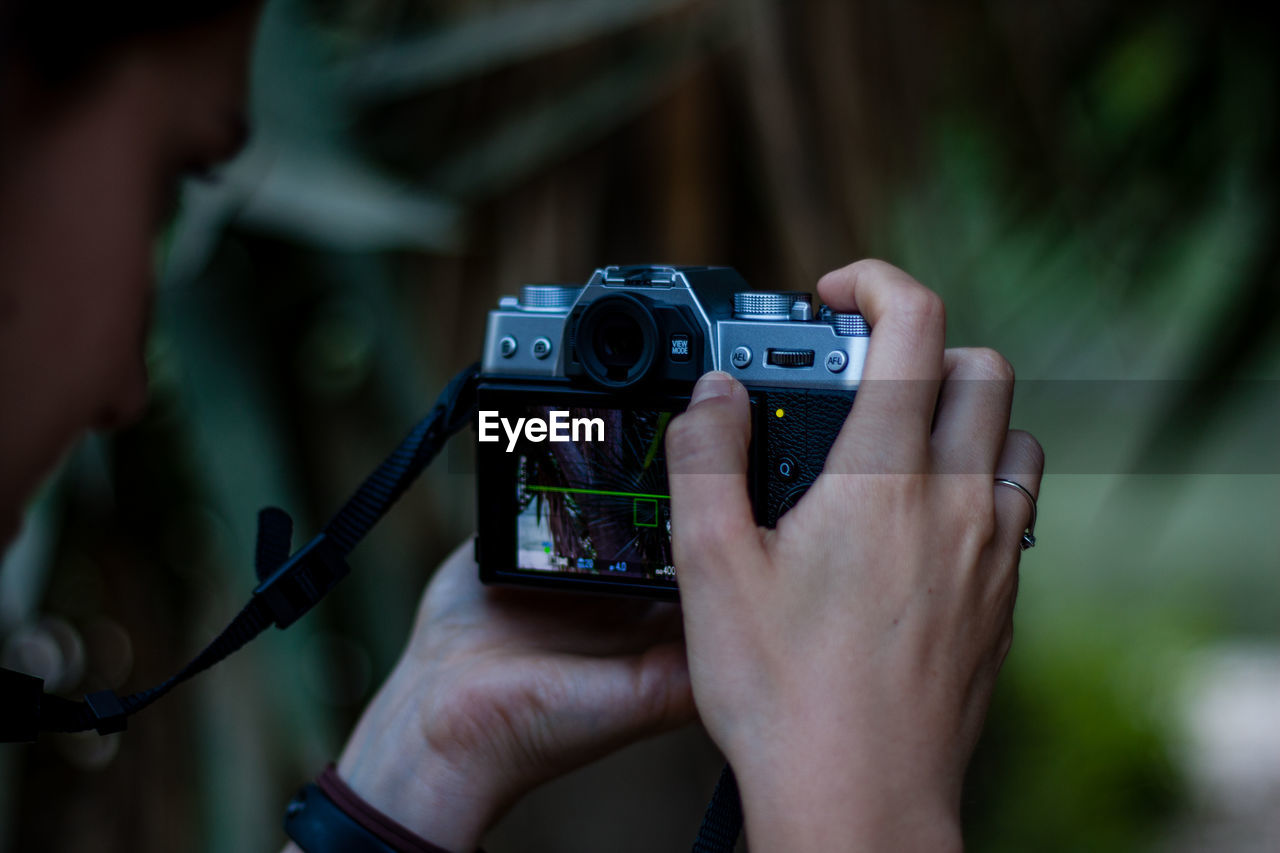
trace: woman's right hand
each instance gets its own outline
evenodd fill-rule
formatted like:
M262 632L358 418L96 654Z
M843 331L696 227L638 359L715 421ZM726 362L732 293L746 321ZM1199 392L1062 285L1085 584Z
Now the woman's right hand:
M1032 509L1023 495L992 480L1010 478L1038 495L1043 453L1032 436L1008 429L1014 373L993 350L944 350L944 308L939 298L903 272L882 262L863 261L827 275L817 284L822 299L839 311L860 311L873 327L864 373L854 405L820 475L804 498L769 531L756 527L746 485L749 409L745 388L724 374L707 374L698 384L687 412L672 422L667 435L675 551L695 700L703 721L734 767L743 797L748 837L754 850L960 849L959 808L962 777L982 727L995 679L1010 643L1021 539Z

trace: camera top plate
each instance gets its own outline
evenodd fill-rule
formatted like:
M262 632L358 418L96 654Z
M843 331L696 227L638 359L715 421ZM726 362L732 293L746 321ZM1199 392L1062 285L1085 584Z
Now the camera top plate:
M729 267L644 265L603 267L595 271L585 285L526 285L520 297L504 297L488 318L482 373L491 377L560 380L602 387L622 388L642 381L687 384L708 370L724 370L750 387L788 387L855 391L859 385L866 354L869 330L859 315L834 313L823 305L814 317L808 293L753 291L738 273ZM618 324L622 354L593 351L586 370L578 346L612 350L607 335L601 335L587 309L596 302L625 294L658 316L658 323ZM632 350L646 358L655 348L660 356L636 369L618 368L616 383L599 365L616 363ZM588 335L580 334L579 324L585 316L592 325ZM639 347L627 338L634 334L643 337Z

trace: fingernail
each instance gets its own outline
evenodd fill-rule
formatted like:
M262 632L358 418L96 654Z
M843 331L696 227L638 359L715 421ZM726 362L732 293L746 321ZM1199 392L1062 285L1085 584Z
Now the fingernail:
M720 397L731 396L733 389L733 378L721 371L712 371L702 376L693 389L690 402L691 407L705 400Z

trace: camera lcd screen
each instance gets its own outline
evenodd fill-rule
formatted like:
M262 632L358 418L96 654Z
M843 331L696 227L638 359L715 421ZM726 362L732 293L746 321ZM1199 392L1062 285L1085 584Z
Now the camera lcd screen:
M670 504L664 447L665 430L675 412L647 409L527 406L512 414L551 423L552 429L543 441L531 441L526 433L515 445L516 571L547 576L580 577L673 587L675 578L670 533ZM553 440L558 427L561 440Z

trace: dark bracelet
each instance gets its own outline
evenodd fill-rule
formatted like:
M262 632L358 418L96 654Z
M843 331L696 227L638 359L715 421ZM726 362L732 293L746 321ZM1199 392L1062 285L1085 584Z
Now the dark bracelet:
M302 788L287 807L284 828L288 837L306 853L450 853L444 849L423 839L399 823L374 808L357 795L337 774L334 765L330 763L316 780Z

